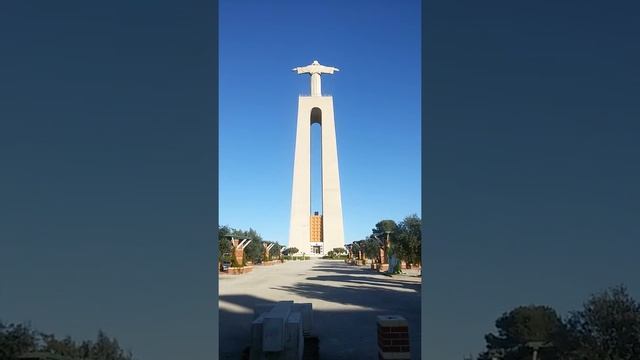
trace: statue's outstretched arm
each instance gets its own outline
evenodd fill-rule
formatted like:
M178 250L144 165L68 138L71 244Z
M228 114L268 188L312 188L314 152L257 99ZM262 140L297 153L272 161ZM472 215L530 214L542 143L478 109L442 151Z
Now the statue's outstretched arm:
M322 66L319 68L319 72L323 73L327 73L332 74L335 72L333 71L339 71L339 69L334 67Z

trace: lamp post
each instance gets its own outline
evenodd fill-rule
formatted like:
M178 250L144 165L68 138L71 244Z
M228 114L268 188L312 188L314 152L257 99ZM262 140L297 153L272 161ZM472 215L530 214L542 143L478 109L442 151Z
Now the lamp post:
M386 230L385 233L386 233L385 250L385 254L387 258L387 263L389 263L390 242L390 233L392 233L392 231Z
M505 355L503 350L501 349L493 349L489 351L489 355L491 358L491 360L499 360L503 358L504 356Z
M538 358L538 352L540 348L551 347L552 343L551 342L539 341L531 341L526 343L526 346L530 347L533 351L532 358L532 360L537 360Z

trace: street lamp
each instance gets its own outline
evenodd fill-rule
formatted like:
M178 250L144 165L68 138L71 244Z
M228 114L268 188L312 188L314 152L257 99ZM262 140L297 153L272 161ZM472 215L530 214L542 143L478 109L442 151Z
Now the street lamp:
M532 360L537 360L538 356L538 350L541 348L548 347L552 346L552 344L548 342L542 341L531 341L526 343L526 346L530 347L533 351Z
M389 257L388 255L390 248L390 233L392 233L392 231L386 230L385 232L387 236L386 235L385 250L386 255L387 253L387 258Z
M499 360L503 358L505 354L504 350L502 349L493 349L489 350L489 355L491 358L491 360Z

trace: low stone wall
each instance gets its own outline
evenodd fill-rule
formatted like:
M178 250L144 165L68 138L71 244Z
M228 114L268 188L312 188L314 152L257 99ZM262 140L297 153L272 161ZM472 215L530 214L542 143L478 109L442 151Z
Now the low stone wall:
M345 263L349 264L350 265L361 266L365 266L367 265L367 261L362 259L345 259Z
M271 260L269 261L264 261L260 264L263 265L267 266L272 265L279 264L282 262L279 260Z
M231 275L237 275L250 272L253 270L253 266L245 266L243 267L229 267L227 271L228 274Z
M404 262L401 263L401 268L404 269L414 269L418 270L422 267L420 265L416 264L408 264Z
M420 265L412 264L408 264L404 262L401 262L400 267L401 270L419 270L421 269ZM389 264L375 264L379 266L375 269L381 272L387 272L389 268ZM371 269L374 270L374 266L372 265Z

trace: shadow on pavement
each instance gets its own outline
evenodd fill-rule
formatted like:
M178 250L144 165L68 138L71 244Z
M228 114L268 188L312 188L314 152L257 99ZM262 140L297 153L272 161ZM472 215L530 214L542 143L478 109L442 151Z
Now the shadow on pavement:
M347 275L319 275L321 276L307 277L307 280L316 281L326 281L343 282L357 284L374 285L378 286L404 289L408 289L420 292L421 283L396 279L390 280L392 279L383 278L367 277Z
M377 358L377 342L376 315L395 314L405 317L409 322L412 359L420 359L420 284L397 279L380 278L364 269L341 269L322 264L313 267L313 271L325 271L344 275L322 275L310 277L293 285L276 287L278 290L304 297L310 302L324 301L328 303L335 303L336 310L319 310L314 305L313 318L313 334L319 337L320 359L366 359ZM259 303L273 303L275 302L252 294L220 295L220 301L242 308L243 312L220 308L220 359L239 359L243 349L250 344L250 325L253 318L253 307ZM357 309L339 309L345 305L357 306ZM331 281L339 284L322 284Z

